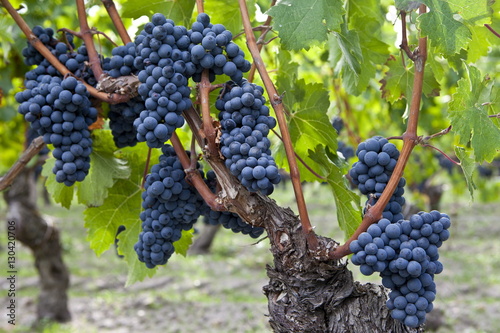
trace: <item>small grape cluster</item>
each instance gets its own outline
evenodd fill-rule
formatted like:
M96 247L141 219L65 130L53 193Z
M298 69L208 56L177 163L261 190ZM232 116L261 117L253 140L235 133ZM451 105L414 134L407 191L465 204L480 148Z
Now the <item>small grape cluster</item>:
M175 25L173 21L165 18L162 14L154 14L151 22L146 24L143 31L135 38L136 54L133 65L139 70L138 77L141 83L138 90L145 103L145 109L135 121L134 125L137 130L137 141L146 142L150 148L160 148L171 136L173 132L184 124L184 119L180 114L191 106L190 90L187 84L189 78L195 71L195 66L191 61L191 55L189 49L190 41L185 27Z
M236 176L249 191L259 191L264 194L269 195L274 191L274 185L280 182L281 178L270 150L270 141L267 137L270 130L276 126L276 120L269 115L269 109L265 104L265 99L262 95L263 91L261 87L243 80L241 86L230 82L223 88L215 106L220 111L219 116L222 130L221 143L221 153L226 159L225 164L232 174Z
M190 49L192 63L196 65L196 71L193 76L194 82L201 82L201 74L204 69L209 69L209 76L210 82L214 81L216 75L226 75L230 77L232 81L240 83L243 78L243 72L249 71L251 67L250 61L245 60L245 55L238 45L232 42L232 33L225 28L223 24L211 24L209 15L200 12L188 33L191 42Z
M264 232L264 228L254 226L242 220L238 214L226 211L217 211L211 210L209 206L205 204L202 209L202 214L204 217L204 222L211 225L216 225L221 224L224 228L232 230L235 233L241 232L243 234L248 235L253 238L258 238ZM217 182L215 173L211 170L207 172L205 181L210 189L215 193L216 189Z
M359 160L355 162L349 172L352 182L357 186L361 193L367 195L368 199L367 203L374 205L384 190L389 180L396 165L400 153L394 144L388 142L388 140L380 136L376 136L359 144L355 154ZM403 195L406 182L404 178L401 178L395 191L384 209L383 217L392 222L396 222L403 218L402 207L405 202Z
M143 210L140 215L142 223L142 230L134 247L140 261L145 263L148 268L153 268L158 265L164 265L175 251L173 243L180 239L182 230L190 230L200 215L203 200L196 190L186 182L184 170L173 148L169 145L163 145L159 164L154 165L151 169L151 173L147 175L145 183L145 190L142 194L142 204Z
M436 287L433 276L442 272L443 266L439 259L438 249L450 235L448 230L451 224L449 216L434 210L429 213L423 212L412 215L409 220L403 220L393 223L384 218L377 223L372 225L355 240L351 242L350 249L354 254L352 258L352 263L359 266L362 274L369 275L379 271L384 286L391 289L387 306L391 312L392 317L411 327L416 327L425 322L426 314L432 310L436 292Z
M24 83L27 89L16 94L16 100L20 104L18 110L38 133L43 136L44 142L54 146L53 155L56 160L53 170L57 181L71 187L76 181L82 181L88 173L90 166L90 157L92 141L88 128L97 118L97 110L91 105L86 87L72 76L62 80L56 76L37 74L37 80L28 80ZM32 71L40 73L40 66Z

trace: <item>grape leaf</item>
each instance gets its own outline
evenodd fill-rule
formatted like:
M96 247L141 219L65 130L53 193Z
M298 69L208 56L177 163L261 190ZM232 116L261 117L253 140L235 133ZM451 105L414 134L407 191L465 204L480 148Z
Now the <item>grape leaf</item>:
M283 0L268 10L266 14L273 16L274 23L273 27L278 31L282 44L285 49L293 50L308 49L313 45L326 41L328 29L333 30L338 30L344 12L342 0Z
M322 175L326 175L326 181L330 186L334 196L337 209L337 216L340 228L345 232L346 239L350 237L361 223L362 219L362 214L360 204L360 197L355 193L349 189L349 185L342 171L342 169L337 166L338 162L338 157L330 151L329 147L324 148L318 145L314 151L309 150L309 157L317 163L322 168Z
M347 30L343 24L341 32L333 32L334 38L330 38L330 61L334 69L334 74L338 77L342 75L346 81L342 83L345 87L356 86L358 83L359 76L361 72L361 64L363 61L363 57L360 44L359 43L359 37L357 32L352 30Z
M52 156L45 161L42 171L42 175L47 178L45 184L47 190L52 196L55 202L68 209L70 208L74 193L74 185L69 187L61 183L58 183L55 178L55 175L52 170L55 164L55 158Z
M496 94L498 89L491 84L488 77L483 79L479 70L475 66L466 66L468 75L458 81L458 87L456 93L452 95L452 100L449 104L449 113L453 130L459 137L459 144L466 146L470 143L474 151L475 161L480 162L486 161L491 162L500 149L500 130L492 121L488 116L488 105L491 101L491 95Z
M473 194L475 189L477 189L472 177L474 172L476 168L476 164L475 164L473 159L472 159L464 148L456 146L455 151L456 156L459 158L461 167L465 176L466 181L470 195L473 199Z
M194 232L194 228L189 230L182 230L182 234L180 239L172 244L174 245L175 253L179 254L185 257L187 256L187 252L189 248L193 241Z
M187 26L189 25L195 3L195 0L136 0L132 1L122 1L122 17L137 19L142 15L151 16L155 13L162 13L168 18L173 20L177 24Z
M396 59L393 55L387 62L388 70L385 74L383 79L380 81L381 85L382 97L386 99L388 102L393 103L403 98L407 99L411 98L414 76L414 65L412 62L405 67L400 59ZM439 95L439 84L436 80L431 66L426 66L424 74L423 89L423 93L427 96L435 96Z
M205 2L205 12L210 16L212 24L220 23L224 25L226 29L230 31L235 35L242 30L242 20L241 13L238 1L230 0L220 0L216 1L209 1ZM247 6L250 16L250 18L252 21L255 10L255 6L253 1L247 1Z
M98 206L102 205L104 200L107 196L109 187L112 187L116 179L122 179L130 177L130 170L123 160L117 159L114 155L115 147L113 142L112 135L110 130L95 130L92 132L93 144L93 150L91 156L91 167L88 174L83 182L77 184L77 195L80 203L90 206Z
M131 171L131 177L124 179L118 179L108 191L108 195L101 206L87 208L84 213L85 226L88 230L87 238L91 247L98 256L109 249L114 244L116 231L121 224L125 227L125 231L119 234L119 253L123 254L129 269L127 284L131 284L154 274L155 270L148 269L143 263L139 262L133 246L137 241L141 226L141 221L139 217L141 210L142 177L147 159L148 149L146 145L142 143L134 147L126 148L119 151L119 158L126 161ZM159 154L157 150L152 150L151 165L156 162Z
M432 46L440 53L447 58L451 57L462 49L466 49L468 44L471 40L471 33L464 23L457 21L454 17L455 12L451 9L449 1L437 0L422 0L430 9L430 11L418 17L419 27L423 36L428 36Z
M377 71L377 66L383 64L389 55L388 45L379 39L379 34L375 32L380 30L381 26L376 20L370 20L365 16L356 18L349 23L356 27L349 31L344 23L340 31L332 33L329 38L330 54L329 60L332 65L336 77L341 77L343 86L349 94L355 95L359 95L366 90L370 80L374 77ZM370 21L370 23L365 22Z
M477 0L473 1L467 0L448 0L449 5L453 12L458 14L465 22L471 25L476 25L481 26L485 24L491 23L491 14L489 6L489 0Z

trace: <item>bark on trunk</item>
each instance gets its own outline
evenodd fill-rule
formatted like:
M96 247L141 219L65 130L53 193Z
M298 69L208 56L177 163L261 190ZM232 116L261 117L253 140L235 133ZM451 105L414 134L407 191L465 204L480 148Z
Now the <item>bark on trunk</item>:
M275 332L309 332L313 333L378 332L423 332L423 328L417 329L412 329L391 318L385 303L387 298L386 289L380 285L370 284L363 285L354 281L353 277L346 264L334 261L328 262L319 262L309 255L299 221L290 211L282 211L282 219L271 219L267 227L271 243L271 248L274 258L274 267L268 266L267 270L271 282L263 288L268 299L270 322L271 326ZM331 240L320 236L320 245L332 249L336 244Z
M17 177L8 191L4 192L4 197L8 205L8 219L15 222L16 230L16 238L31 249L34 255L35 265L39 273L40 285L40 292L37 310L37 316L39 320L46 319L62 322L71 321L71 315L68 308L68 301L67 290L69 286L69 272L62 259L62 250L58 229L46 222L39 213L36 203L36 185L33 170L25 169Z

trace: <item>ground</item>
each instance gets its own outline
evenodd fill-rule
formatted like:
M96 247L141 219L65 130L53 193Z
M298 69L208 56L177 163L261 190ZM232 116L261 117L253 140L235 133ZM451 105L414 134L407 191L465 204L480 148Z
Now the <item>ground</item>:
M81 217L82 206L70 211L54 206L43 208L44 214L62 230L65 260L71 271L70 308L73 318L71 323L45 327L41 332L115 332L189 332L216 333L270 332L267 322L267 302L261 288L267 283L264 265L272 263L267 240L255 244L255 240L223 230L218 234L211 254L184 257L174 256L166 267L161 269L154 278L126 287L126 265L112 249L98 258L88 247ZM500 308L500 229L498 222L500 204L468 204L467 199L455 204L449 198L442 209L452 216L451 237L439 251L445 267L444 272L436 277L438 292L435 308L442 311L444 324L439 328L438 333L464 332L500 332L500 323L497 319ZM15 330L4 318L0 324L0 332L33 332L31 325L35 318L36 301L38 293L36 272L28 248L18 246L18 314ZM337 226L331 196L323 185L306 187L306 193L313 224L317 226L318 233L340 240L344 238ZM293 206L291 187L278 189L275 197L281 204ZM363 281L380 282L376 276L368 277L360 276L357 267L351 267L357 279ZM1 235L0 244L5 245L5 236ZM2 290L6 290L6 282L2 280ZM4 292L2 304L6 304L7 298ZM0 217L5 209L0 205Z

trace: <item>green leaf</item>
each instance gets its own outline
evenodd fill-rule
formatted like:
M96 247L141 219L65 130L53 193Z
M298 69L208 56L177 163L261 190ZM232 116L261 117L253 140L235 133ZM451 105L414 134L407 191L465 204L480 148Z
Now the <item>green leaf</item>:
M189 229L191 230L183 230L182 233L181 238L172 245L174 245L175 253L179 254L185 257L187 256L187 252L191 244L193 243L194 229Z
M362 214L360 204L360 198L357 194L350 190L348 182L344 175L343 169L338 167L338 160L336 154L332 154L328 147L325 149L317 145L314 151L309 150L309 157L317 163L317 165L321 166L322 174L326 176L326 181L333 192L337 209L337 216L340 228L344 231L346 239L350 237L361 223L362 219Z
M90 206L101 206L108 194L108 189L113 186L116 179L122 179L130 177L130 170L127 166L125 161L119 159L114 156L114 152L116 148L113 142L112 134L110 130L94 130L92 134L93 144L93 150L91 156L91 167L85 180L77 185L77 195L80 203Z
M302 158L306 165L317 173L319 168L314 161L308 157L308 149L317 145L330 147L334 152L337 149L336 132L333 128L326 113L329 106L329 96L321 84L305 84L303 79L294 82L295 84L291 92L286 95L292 95L288 100L284 101L287 110L297 110L291 114L289 120L289 130L294 148L296 154ZM301 163L299 163L299 170L301 174L301 179L305 181L318 181L317 176L312 173ZM281 144L276 155L277 164L285 167L287 164L283 146ZM296 100L299 96L302 100Z
M475 158L476 162L491 162L500 149L500 130L488 116L488 105L491 101L492 96L497 94L497 89L489 82L489 78L481 78L481 73L476 67L470 66L466 66L468 75L458 81L458 87L456 93L452 95L452 100L449 104L449 113L453 130L459 137L459 144L466 146L470 144L474 151Z
M68 209L70 208L74 193L74 185L69 187L61 183L58 183L55 178L55 175L52 170L55 164L55 158L51 156L51 157L46 160L42 170L42 176L46 177L46 181L45 185L47 190L52 196L52 197L56 203L60 203L64 207Z
M449 1L437 0L422 0L430 8L430 12L420 15L417 20L423 36L428 36L432 46L440 53L447 58L459 53L461 49L467 49L467 45L471 40L471 33L464 23L457 21L454 17L455 12L451 9Z
M450 7L454 13L456 13L467 23L471 25L476 25L481 26L485 24L491 23L491 12L489 6L490 0L448 0Z
M344 12L342 1L338 0L330 1L332 0L283 0L268 10L267 14L273 17L274 22L273 26L279 33L284 48L290 50L309 49L310 46L321 43L327 40L327 35L328 29L333 30L337 30L342 20L342 16Z
M392 57L386 63L389 70L386 72L384 78L380 81L381 85L382 97L386 99L388 102L393 103L403 98L410 99L412 92L414 77L414 65L412 61L406 68L400 59ZM423 92L426 96L439 96L439 84L436 80L431 66L426 66L424 73Z
M230 0L220 0L216 1L209 1L205 2L205 12L209 15L211 19L211 23L215 24L219 23L224 25L226 29L230 31L235 35L242 30L242 20L241 13L238 1ZM255 6L253 1L247 1L247 7L249 11L251 21L255 10Z
M359 37L357 32L352 30L347 30L343 24L341 32L332 32L335 39L331 39L331 44L330 42L331 50L330 60L334 68L334 72L338 77L342 72L344 76L349 72L351 79L344 83L344 86L357 85L359 76L361 72L361 64L363 61L363 57L360 44L359 43Z
M389 48L387 44L380 40L377 32L381 27L376 20L371 20L368 16L359 17L349 24L354 27L349 31L344 23L340 31L331 33L329 40L330 52L329 60L332 65L336 77L341 77L343 86L349 94L355 95L359 95L366 90L370 80L375 77L378 67L384 63L389 55ZM362 13L357 13L358 17Z
M472 177L474 172L476 168L476 164L475 164L473 159L472 159L464 148L456 146L455 151L456 156L459 158L463 172L464 173L469 192L473 199L474 190L477 189Z
M139 262L133 246L137 241L141 226L140 213L142 209L141 204L142 200L141 195L142 191L141 187L143 174L149 149L142 143L134 147L124 149L120 151L122 160L126 160L131 171L131 177L124 179L118 179L108 191L108 195L101 206L87 208L84 213L85 226L88 230L87 238L91 247L98 256L107 250L114 244L116 231L121 224L127 229L120 235L119 252L124 255L129 268L128 284L141 280L154 274L155 270L148 269L143 263ZM151 164L156 163L158 156L158 150L152 150Z
M168 18L173 20L178 25L190 26L189 25L195 3L195 0L136 0L132 1L124 1L121 3L122 7L122 17L138 19L142 15L151 16L156 13L162 13Z

